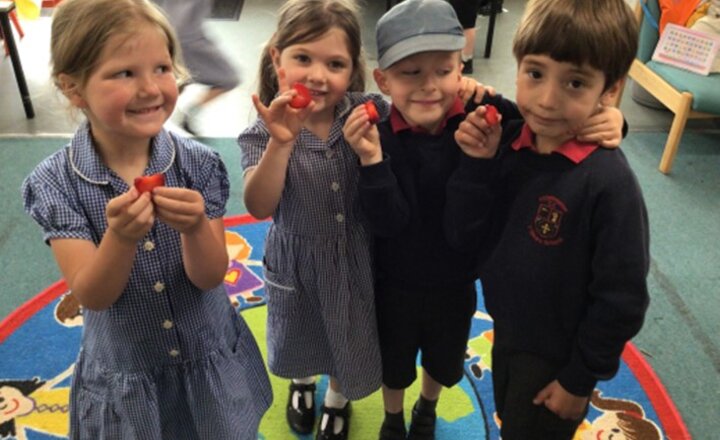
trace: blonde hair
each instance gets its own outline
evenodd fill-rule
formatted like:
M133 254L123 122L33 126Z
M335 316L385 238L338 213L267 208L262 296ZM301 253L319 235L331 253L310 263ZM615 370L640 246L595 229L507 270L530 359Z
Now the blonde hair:
M280 52L289 46L313 41L321 37L333 28L338 28L345 33L350 54L353 63L349 91L365 91L365 66L364 55L362 51L361 30L359 14L356 4L351 0L288 0L278 11L278 22L276 31L263 49L260 62L258 95L261 101L267 106L278 92L277 79L270 51L274 47Z
M626 76L637 52L638 29L636 20L630 8L624 0L529 0L513 41L513 52L518 64L525 55L546 55L558 62L567 62L579 65L587 64L605 74L605 90Z
M59 74L71 75L77 82L79 87L83 87L96 67L104 48L111 37L124 34L131 35L138 24L145 23L156 26L166 37L175 75L178 80L184 80L188 75L181 59L180 45L173 28L161 10L147 0L64 0L53 13L51 35L51 75L56 87L61 88Z

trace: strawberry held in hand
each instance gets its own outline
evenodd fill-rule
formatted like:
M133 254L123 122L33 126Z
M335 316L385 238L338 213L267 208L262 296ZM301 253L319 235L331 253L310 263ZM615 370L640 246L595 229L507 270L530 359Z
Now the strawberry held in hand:
M165 182L164 174L158 173L153 175L136 177L134 180L134 186L141 194L145 192L151 192L156 187L160 186L164 186Z
M364 103L364 104L369 120L370 124L377 124L380 120L379 114L376 107L375 103L372 101L368 101Z
M310 103L312 99L309 91L306 86L300 83L295 83L292 87L297 93L291 100L289 104L292 108L300 109L307 107Z
M498 124L499 120L498 114L499 114L495 106L491 105L486 105L486 110L484 116L486 122L491 126Z

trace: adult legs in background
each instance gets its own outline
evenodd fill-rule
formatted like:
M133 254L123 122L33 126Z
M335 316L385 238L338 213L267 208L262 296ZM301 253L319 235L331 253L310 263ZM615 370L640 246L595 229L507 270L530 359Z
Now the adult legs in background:
M164 10L177 32L181 47L183 59L192 77L192 82L208 86L204 94L187 108L182 110L183 114L182 127L191 134L196 134L195 119L207 104L221 95L233 89L239 85L239 73L230 63L227 57L220 51L215 42L208 38L203 28L204 22L210 14L213 0L152 0Z
M463 69L462 74L468 74L473 73L473 61L476 33L475 25L480 5L480 0L448 0L454 9L463 28L466 41L462 53Z

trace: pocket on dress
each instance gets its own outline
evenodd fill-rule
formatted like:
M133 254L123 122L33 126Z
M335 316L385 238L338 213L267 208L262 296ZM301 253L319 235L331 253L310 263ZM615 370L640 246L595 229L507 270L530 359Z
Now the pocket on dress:
M122 440L120 416L113 410L111 403L98 394L81 385L77 395L77 405L79 417L78 430L77 435L71 436L74 438L85 439Z
M263 273L266 285L267 300L268 306L268 314L275 315L288 316L292 314L297 310L298 302L298 293L295 287L294 281L291 276L286 276L270 269L265 265L263 268Z

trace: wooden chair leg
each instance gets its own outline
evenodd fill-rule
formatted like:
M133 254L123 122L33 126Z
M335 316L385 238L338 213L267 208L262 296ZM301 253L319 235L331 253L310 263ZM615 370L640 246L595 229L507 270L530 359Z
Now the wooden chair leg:
M674 117L668 136L660 163L659 170L666 175L670 172L674 159L676 155L683 132L686 125L693 98L692 94L685 92L682 94L680 103Z
M12 10L9 14L10 19L17 31L20 38L21 39L25 36L24 32L17 16L17 14L16 10Z

